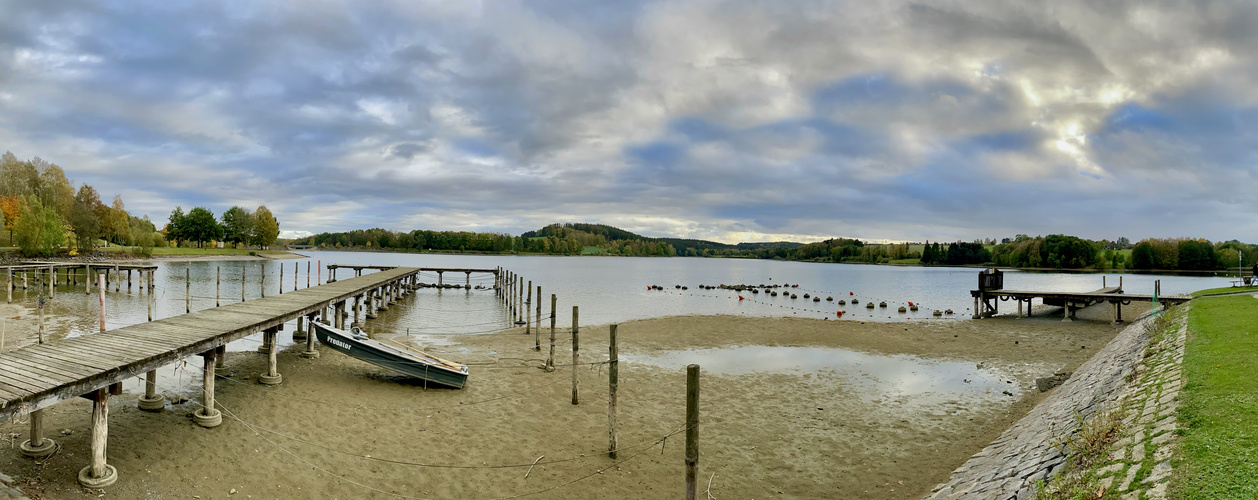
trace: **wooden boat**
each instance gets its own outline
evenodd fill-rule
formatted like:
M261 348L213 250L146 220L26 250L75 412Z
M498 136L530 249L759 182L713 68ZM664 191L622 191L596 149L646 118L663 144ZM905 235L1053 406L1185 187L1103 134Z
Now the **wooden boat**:
M314 321L310 322L319 341L326 346L356 358L399 373L422 379L429 383L460 389L465 384L468 374L468 366L438 358L391 340L396 346L382 343L370 338L358 328L354 327L348 332Z

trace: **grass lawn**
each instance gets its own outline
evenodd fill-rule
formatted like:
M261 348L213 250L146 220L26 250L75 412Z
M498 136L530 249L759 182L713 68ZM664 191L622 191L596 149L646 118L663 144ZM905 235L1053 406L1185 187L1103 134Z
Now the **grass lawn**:
M1189 317L1190 336L1183 364L1183 374L1186 383L1179 412L1182 425L1182 461L1176 465L1172 497L1192 500L1258 498L1258 301L1247 295L1195 299Z
M251 252L257 254L278 254L289 253L285 250L268 250L246 249L220 248L183 248L155 247L153 250L153 256L172 255L249 255Z

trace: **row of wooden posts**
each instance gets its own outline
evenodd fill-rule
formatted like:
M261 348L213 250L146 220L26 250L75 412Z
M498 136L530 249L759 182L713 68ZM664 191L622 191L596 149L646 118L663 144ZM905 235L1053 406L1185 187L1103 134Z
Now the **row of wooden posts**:
M496 294L507 308L509 317L515 325L525 325L525 334L533 333L535 340L534 351L540 351L540 335L542 316L541 298L542 288L537 286L536 327L529 320L529 309L533 299L533 286L531 280L525 280L515 273L499 267L495 284ZM686 423L686 448L685 455L686 477L686 500L695 500L697 488L699 392L700 365L692 364L687 366ZM617 339L618 324L610 324L609 329L608 391L608 457L617 459L618 439L616 414L619 370ZM579 405L579 376L578 369L581 365L579 343L579 307L574 305L572 309L571 336L572 350L572 367L571 404ZM551 293L550 324L550 351L544 370L551 372L555 371L556 327L557 296Z
M20 278L22 289L31 289L31 281L35 281L42 291L46 285L48 295L55 297L58 279L66 286L84 284L86 293L91 293L93 284L92 273L93 268L104 272L98 274L105 277L102 285L97 285L106 288L113 283L116 292L120 292L123 280L121 272L126 271L125 279L128 291L133 287L133 271L138 273L148 284L141 286L141 291L153 291L153 276L156 266L105 265L79 264L67 265L63 264L52 264L48 265L27 265L6 267L6 301L12 304L14 291L17 287L17 282Z

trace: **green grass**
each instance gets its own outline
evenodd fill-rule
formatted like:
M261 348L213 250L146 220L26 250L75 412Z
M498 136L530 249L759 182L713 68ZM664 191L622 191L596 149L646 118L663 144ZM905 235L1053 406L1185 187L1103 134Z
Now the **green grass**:
M1182 366L1186 383L1179 412L1182 425L1182 460L1176 467L1172 498L1195 500L1258 498L1258 300L1246 295L1195 299L1189 317L1190 339Z
M890 264L905 265L921 265L921 260L917 258L912 258L910 259L897 259L889 261Z
M1199 290L1191 293L1192 296L1197 297L1229 293L1251 293L1258 292L1258 288L1241 286L1243 287L1223 287Z

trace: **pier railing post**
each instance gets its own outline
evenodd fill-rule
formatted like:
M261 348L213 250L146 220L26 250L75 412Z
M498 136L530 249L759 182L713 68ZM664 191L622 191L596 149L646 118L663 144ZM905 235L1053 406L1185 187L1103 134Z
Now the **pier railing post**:
M579 356L579 337L578 314L578 306L573 306L572 335L572 351L573 355L572 378L572 392L571 403L575 405L579 404L579 378L578 374Z
M104 299L105 285L104 287L105 279L103 274L98 276L98 281L99 323L99 331L104 332L106 328L105 319L105 306Z
M91 426L91 458L90 465L79 472L77 481L83 486L89 488L102 488L114 484L118 478L117 470L106 463L108 428L108 408L109 388L102 388L95 391L92 396L93 404ZM105 281L102 274L101 282Z
M697 481L697 466L699 458L698 440L699 410L699 381L700 365L692 364L687 367L686 421L686 448L685 452L686 484L686 500L692 500L696 499Z

